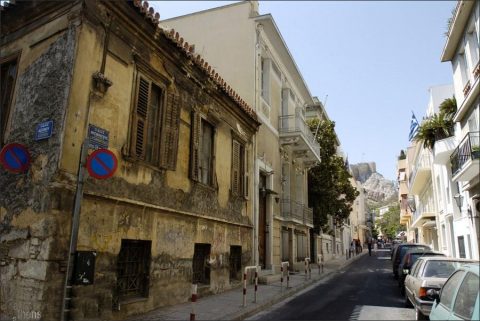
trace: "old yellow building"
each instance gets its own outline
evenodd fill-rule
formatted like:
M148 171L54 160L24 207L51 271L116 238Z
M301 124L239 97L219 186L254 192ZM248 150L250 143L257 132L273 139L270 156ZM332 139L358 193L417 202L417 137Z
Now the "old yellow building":
M2 6L1 68L2 76L1 127L0 144L21 143L30 151L31 165L25 173L12 173L0 168L0 226L1 314L10 317L39 317L43 320L60 320L71 223L81 147L86 137L90 138L90 153L98 147L107 147L118 159L117 169L113 177L104 180L86 177L81 205L77 248L79 257L94 257L93 277L74 287L69 316L76 320L91 318L120 319L128 315L188 300L192 283L198 284L200 293L215 293L228 289L240 279L242 266L252 264L253 210L253 181L248 174L253 172L252 142L259 125L256 114L179 33L165 31L158 26L159 16L145 1L80 1L68 2L23 2ZM37 124L53 123L51 137L38 138Z

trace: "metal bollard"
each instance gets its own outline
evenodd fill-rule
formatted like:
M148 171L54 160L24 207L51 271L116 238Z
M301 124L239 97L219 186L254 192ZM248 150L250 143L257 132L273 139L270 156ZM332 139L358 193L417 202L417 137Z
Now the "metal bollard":
M246 305L246 301L247 281L247 271L251 269L255 269L255 285L254 302L256 303L257 298L258 280L258 267L256 266L249 266L245 267L243 278L243 307L247 306Z
M194 310L195 303L197 299L197 284L192 284L191 291L191 306L190 321L195 321L195 308Z

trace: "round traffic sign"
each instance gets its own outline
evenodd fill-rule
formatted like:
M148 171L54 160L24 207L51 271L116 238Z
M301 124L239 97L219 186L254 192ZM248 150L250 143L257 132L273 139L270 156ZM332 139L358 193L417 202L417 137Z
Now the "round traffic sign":
M0 153L0 162L5 168L7 170L14 173L20 173L24 172L29 169L30 163L30 155L27 149L24 145L16 143L12 143L5 145L2 149Z
M116 156L110 151L106 149L98 149L89 156L87 160L87 169L90 175L91 176L98 179L106 179L112 176L116 172L118 162Z

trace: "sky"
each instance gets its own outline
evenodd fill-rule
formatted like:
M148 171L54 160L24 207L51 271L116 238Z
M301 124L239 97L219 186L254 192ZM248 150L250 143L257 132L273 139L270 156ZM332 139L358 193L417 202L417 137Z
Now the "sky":
M329 118L335 122L342 149L347 155L350 164L365 162L375 162L379 173L388 179L396 180L397 157L402 149L406 149L410 144L408 139L412 110L419 121L425 115L429 97L428 89L433 86L451 84L453 80L450 62L441 63L440 58L446 40L447 22L457 1L259 1L259 13L272 15L312 95L317 97L324 103ZM160 15L161 20L207 9L226 5L238 1L153 1L149 2Z

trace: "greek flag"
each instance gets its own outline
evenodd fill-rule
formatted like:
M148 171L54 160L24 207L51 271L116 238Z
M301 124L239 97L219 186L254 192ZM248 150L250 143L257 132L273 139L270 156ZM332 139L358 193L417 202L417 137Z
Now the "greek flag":
M419 124L412 110L412 117L410 125L409 141L413 141L412 140L415 136L417 133L419 128Z

